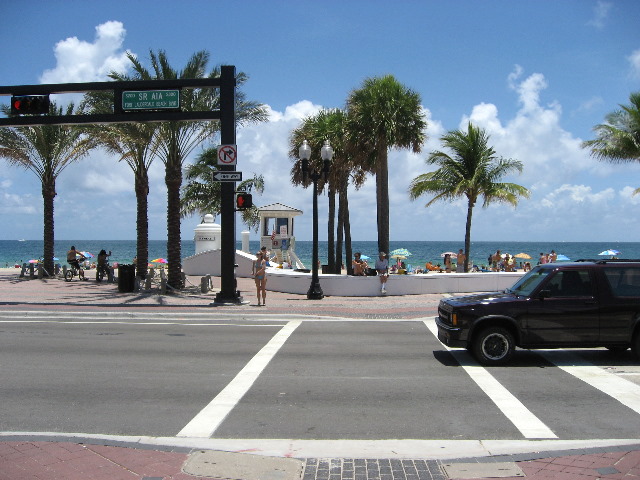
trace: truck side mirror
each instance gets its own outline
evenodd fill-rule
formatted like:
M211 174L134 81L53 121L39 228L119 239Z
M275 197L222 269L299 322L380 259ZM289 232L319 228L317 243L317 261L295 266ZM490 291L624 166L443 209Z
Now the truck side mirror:
M542 299L549 298L551 295L551 291L547 289L543 289L545 290L541 290L539 294L539 298Z

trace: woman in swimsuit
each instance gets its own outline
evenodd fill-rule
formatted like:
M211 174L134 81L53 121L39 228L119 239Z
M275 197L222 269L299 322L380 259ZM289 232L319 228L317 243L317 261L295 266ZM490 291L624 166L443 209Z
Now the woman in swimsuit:
M263 252L256 252L256 259L253 263L253 273L255 281L257 292L258 306L261 306L261 294L262 296L262 305L267 305L266 304L266 261L262 253Z

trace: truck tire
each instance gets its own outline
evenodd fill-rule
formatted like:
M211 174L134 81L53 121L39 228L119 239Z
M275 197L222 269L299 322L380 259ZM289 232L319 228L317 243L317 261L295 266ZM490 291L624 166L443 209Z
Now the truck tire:
M515 346L513 335L506 329L502 327L488 327L477 334L473 341L472 350L474 355L478 362L484 365L491 366L504 365L509 361L514 352Z

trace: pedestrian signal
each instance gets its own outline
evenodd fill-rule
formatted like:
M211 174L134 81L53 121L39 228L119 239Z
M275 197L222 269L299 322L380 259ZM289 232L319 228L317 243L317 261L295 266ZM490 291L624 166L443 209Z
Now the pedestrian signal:
M236 198L236 208L239 210L244 210L252 207L253 206L252 199L252 195L248 193L239 193Z

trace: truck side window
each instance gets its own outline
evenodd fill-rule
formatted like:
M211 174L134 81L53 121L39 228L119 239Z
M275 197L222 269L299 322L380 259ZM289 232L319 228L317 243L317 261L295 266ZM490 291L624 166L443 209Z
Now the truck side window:
M605 277L607 280L614 296L619 297L640 297L640 268L634 267L623 267L619 268L612 267L604 269Z
M567 270L563 271L559 271L552 277L546 287L550 292L550 297L574 297L593 296L593 290L588 270Z

